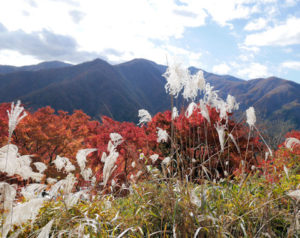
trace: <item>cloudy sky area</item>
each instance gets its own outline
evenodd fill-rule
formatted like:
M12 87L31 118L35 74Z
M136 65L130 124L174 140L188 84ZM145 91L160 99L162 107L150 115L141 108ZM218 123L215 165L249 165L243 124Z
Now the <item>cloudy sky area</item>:
M0 2L0 65L26 65L38 63L42 61L59 60L76 64L97 58L101 58L114 64L130 60L134 58L145 58L161 64L166 64L167 60L178 59L186 65L201 68L207 71L219 74L228 74L245 79L270 76L274 75L300 83L300 0L124 0L9 0Z

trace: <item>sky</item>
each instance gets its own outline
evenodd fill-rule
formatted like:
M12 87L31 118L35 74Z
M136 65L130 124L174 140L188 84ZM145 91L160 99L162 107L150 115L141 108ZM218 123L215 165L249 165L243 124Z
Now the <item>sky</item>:
M228 74L244 79L275 76L294 81L300 84L300 0L0 0L0 64L18 66L35 64L45 61L57 60L75 64L100 58L112 64L120 63L137 58L143 58L165 65L175 60L181 62L186 66L192 66L221 75Z

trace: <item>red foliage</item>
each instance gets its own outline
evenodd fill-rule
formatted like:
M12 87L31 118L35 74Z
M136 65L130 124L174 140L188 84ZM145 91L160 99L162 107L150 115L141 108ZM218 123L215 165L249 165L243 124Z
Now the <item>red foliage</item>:
M0 105L0 145L4 145L8 140L8 119L7 110L9 110L11 106L11 104L9 103L3 103L1 104Z
M260 166L262 169L264 174L270 182L274 182L278 181L283 174L284 169L284 165L288 170L293 169L297 169L296 173L300 173L300 167L299 169L300 159L300 145L298 144L294 145L292 149L286 148L284 141L283 143L278 146L278 150L275 153L273 157L270 157L266 160L261 160L260 162ZM285 138L290 138L290 137L299 139L300 141L300 131L291 131L291 132L286 133Z
M225 132L225 149L222 153L217 131L215 125L220 121L219 114L214 108L209 108L210 123L202 116L199 109L195 110L188 119L183 112L173 121L173 134L172 132L171 112L158 113L148 125L146 130L148 135L150 135L149 139L153 141L157 138L156 131L157 127L167 130L168 134L172 134L173 142L163 143L152 149L163 156L169 156L171 145L173 146L173 150L177 159L177 170L179 169L183 176L188 175L193 179L199 179L209 173L210 177L223 176L225 170L229 174L236 172L240 169L240 164L241 160L245 160L245 166L244 171L250 169L252 165L257 165L257 158L259 150L263 147L256 137L251 137L248 145L249 149L247 151L247 137L250 130L242 124L238 124L229 118ZM234 136L239 146L241 153L239 153L232 141L228 137L229 132ZM226 123L223 119L222 124Z
M18 146L20 154L25 155L25 154L34 155L33 162L39 161L44 163L49 166L46 171L46 175L57 177L57 176L64 177L65 174L57 172L54 166L51 162L55 159L57 155L68 157L76 166L75 159L77 151L84 148L84 139L87 137L89 116L88 116L81 111L75 111L72 115L66 114L68 112L60 111L56 115L54 109L48 107L44 107L33 113L27 112L28 115L20 122L14 132L12 139L12 143ZM0 111L0 128L2 147L7 141L7 136L1 136L7 134L8 126L7 119L8 121L6 110L8 108L7 104L1 104ZM31 167L35 170L34 166Z
M112 175L110 179L121 180L124 182L129 179L132 174L136 175L138 171L142 169L145 161L139 160L140 153L144 153L145 155L149 155L153 153L151 149L156 143L150 142L145 132L144 128L138 127L132 123L124 122L119 122L115 121L105 116L102 119L102 123L96 122L89 122L89 136L86 138L85 143L89 148L97 148L98 150L97 155L91 158L90 163L91 166L94 170L96 172L97 180L102 180L102 172L104 164L101 161L101 157L103 152L108 153L107 148L108 143L110 139L110 133L119 133L123 138L124 142L117 147L117 151L119 152L119 156L116 163L117 168ZM135 162L136 165L133 169L132 162Z
M62 173L58 173L51 163L57 155L67 157L76 166L75 157L78 150L86 148L97 148L98 151L89 156L87 167L91 167L95 174L98 182L102 180L103 163L101 161L102 152L107 152L107 146L110 139L110 133L119 133L125 141L116 148L119 154L116 164L117 168L111 176L110 180L114 178L119 184L128 181L132 175L137 175L140 171L145 172L145 165L153 163L149 158L152 154L158 154L159 158L154 165L161 170L161 161L172 153L175 159L170 168L171 173L177 173L183 177L188 176L192 179L201 179L209 174L210 178L224 176L224 170L229 174L238 173L240 169L241 160L245 161L244 171L250 169L252 165L257 166L262 146L257 137L252 136L248 142L249 127L242 124L238 124L229 118L225 132L225 150L222 152L215 124L220 121L219 114L215 109L208 108L211 124L202 116L199 109L195 110L190 117L186 118L183 111L173 122L171 118L171 112L158 113L147 125L139 127L132 123L115 121L107 117L102 117L102 122L90 121L89 117L81 111L76 111L70 115L62 111L55 114L53 109L48 106L26 116L17 127L11 141L18 146L21 154L35 154L34 161L41 161L49 165L46 175L50 177L66 176ZM6 110L10 104L1 104L0 109L0 131L3 146L7 137L7 119ZM162 143L157 143L157 127L166 130L172 139ZM228 134L233 135L239 146L240 154ZM145 159L139 159L141 153L145 154ZM77 165L76 175L80 178ZM220 123L225 124L225 119Z

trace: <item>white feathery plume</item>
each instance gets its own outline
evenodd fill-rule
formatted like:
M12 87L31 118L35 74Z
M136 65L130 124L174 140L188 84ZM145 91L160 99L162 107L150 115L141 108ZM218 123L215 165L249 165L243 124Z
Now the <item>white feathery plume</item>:
M127 189L126 185L123 183L121 187L122 191L123 190Z
M208 122L210 125L210 118L208 110L206 105L204 101L201 99L200 102L200 106L199 104L200 108L200 112L201 114Z
M0 182L0 203L2 203L4 207L3 207L5 211L10 211L12 208L13 204L16 194L16 186L8 184L9 183L4 182Z
M65 179L60 180L52 186L49 192L51 196L56 196L60 194L57 192L62 192L63 194L67 194L71 193L75 183L76 183L76 179L72 173L69 173Z
M6 164L6 158L4 157L5 158L0 158L0 171L6 173L7 173L8 176L13 176L15 174L16 168L14 165L17 165L17 163L16 159L15 159L11 156L9 156L9 158L13 158L14 159L8 159L8 161Z
M29 155L25 155L18 157L18 161L20 168L25 167L30 167L30 165L32 161L31 156Z
M218 134L219 140L221 146L221 150L223 153L224 149L224 145L225 131L226 125L220 125L218 122L215 126L216 129Z
M185 113L185 115L188 119L189 118L197 107L197 104L193 102L191 102L188 107Z
M48 238L49 236L50 230L51 232L52 225L54 221L54 219L53 219L47 223L41 230L41 231L38 236L37 238Z
M297 204L300 200L300 190L299 189L297 190L289 191L287 194L288 196L295 200L296 200L296 202Z
M194 101L197 96L198 90L197 86L197 82L193 76L188 75L185 82L184 83L184 87L182 95L184 99L189 100L189 99Z
M90 149L82 149L77 152L76 157L77 162L81 170L81 171L85 169L86 159L87 155L88 155L93 152L98 150L94 148Z
M296 138L290 137L291 138L287 138L285 141L285 144L286 148L290 149L294 149L292 148L298 144L299 146L300 144L300 140Z
M227 97L226 101L227 103L227 110L230 114L233 110L238 110L239 108L239 103L237 103L235 97L230 95L230 93Z
M235 146L239 153L240 153L240 149L234 137L230 132L229 135L230 138L233 142Z
M11 110L9 111L7 110L8 117L9 121L9 137L10 139L17 125L23 118L27 116L27 113L22 111L24 110L24 107L20 106L21 103L20 100L18 100L16 105L15 106L13 101L11 105ZM23 112L23 115L22 113Z
M136 178L139 178L142 174L143 172L139 170L137 174L136 173Z
M139 121L138 125L145 124L151 121L152 119L151 115L150 114L147 110L143 109L140 109L138 112L138 117L140 118Z
M110 133L110 137L113 144L115 148L123 142L123 138L120 134L116 133Z
M43 198L36 198L24 203L22 203L14 207L5 220L5 222L3 226L3 232L2 237L6 237L9 231L13 225L21 225L29 220L33 223L39 211L39 210L43 204L44 200Z
M166 92L175 97L177 97L179 93L182 89L184 85L184 84L189 77L189 73L187 69L183 68L181 64L177 62L174 63L174 64L168 67L166 71L162 76L166 78L167 82L165 86Z
M184 90L182 94L185 99L188 100L190 99L194 101L198 94L198 91L205 91L205 80L203 75L203 71L199 70L195 75L191 75L189 74L186 78L184 84Z
M265 162L267 160L270 154L269 152L265 152Z
M192 203L198 207L201 207L201 201L198 196L197 197L196 190L198 188L196 188L191 191L191 195L190 197L191 203Z
M39 172L39 173L43 173L47 168L47 167L44 163L40 162L36 162L34 163L33 163Z
M44 174L32 172L30 175L30 176L33 180L37 182L41 182L41 181L45 175Z
M26 155L22 156L19 155L17 146L16 146L12 144L8 144L0 149L0 171L7 173L8 176L19 175L25 180L29 179L30 177L37 181L40 181L43 176L42 174L33 172L31 166L30 168L31 160L30 155Z
M116 186L116 183L114 179L112 179L111 182L111 186L114 187Z
M85 181L89 181L91 176L93 175L91 168L87 168L89 169L85 169L81 171L81 174Z
M108 142L107 148L107 152L108 150L110 152L114 150L115 148L111 140Z
M251 107L246 110L247 122L250 128L251 129L254 125L256 121L256 117L254 108L252 107Z
M172 112L172 120L176 119L179 115L178 111L176 107L173 107Z
M220 120L225 119L227 124L228 119L227 110L227 106L226 102L221 99L219 99L215 101L216 105L214 106L218 109L219 113Z
M0 148L0 157L5 157L7 153L10 155L15 156L15 157L19 156L18 151L18 147L16 145L12 144L8 145L6 145Z
M157 141L158 143L163 142L167 142L168 140L169 135L168 135L167 131L162 129L158 127L157 128L157 138L158 136Z
M206 84L203 71L201 70L199 70L195 76L197 83L197 87L199 91L200 89L200 92L204 92L206 88Z
M171 158L169 157L165 157L163 161L162 160L162 164L167 165L171 162Z
M67 173L71 173L69 172L75 171L76 168L75 167L69 160L68 158L66 162L65 168L64 168Z
M8 176L13 176L17 171L19 166L18 159L19 154L18 153L18 148L17 146L12 144L10 144L3 146L0 150L0 171L7 173Z
M150 156L150 158L152 161L152 163L155 163L159 157L159 155L158 154L154 154Z
M68 208L70 208L74 206L76 204L77 204L80 198L80 197L84 197L88 195L88 190L82 190L80 191L79 191L75 193L68 194L65 199L66 200L64 200Z
M44 175L40 173L33 172L31 167L30 166L32 159L31 161L30 155L22 155L24 156L20 156L17 161L18 162L18 166L16 169L16 170L15 174L19 174L24 180L31 178L36 181L39 182L40 182Z
M120 154L116 151L114 150L110 152L110 153L106 159L104 163L103 172L103 183L104 187L105 187L108 181L108 180L114 169L115 162L116 162L119 155Z
M23 165L22 168L19 164L19 169L20 167L23 169L15 170L15 174L18 174L25 180L29 179L34 172L33 172L31 167L29 166Z
M283 168L287 178L289 178L289 173L288 169L284 164L284 167Z
M95 176L94 175L91 179L91 186L94 187L96 183L96 179L97 180Z
M24 197L26 200L30 200L36 198L38 198L42 192L47 186L44 184L32 183L34 184L30 184L24 187L22 187L21 193Z
M65 157L60 157L62 156L57 155L55 160L53 162L55 165L58 171L62 170L65 166L66 165L66 161Z
M107 156L106 152L103 152L101 158L101 162L105 163Z
M213 90L213 86L209 86L211 85L208 83L206 83L205 90L204 100L206 104L213 106L211 107L216 107L216 102L218 99L217 91Z
M55 184L57 181L57 179L53 178L49 178L51 177L47 178L47 183L50 184Z

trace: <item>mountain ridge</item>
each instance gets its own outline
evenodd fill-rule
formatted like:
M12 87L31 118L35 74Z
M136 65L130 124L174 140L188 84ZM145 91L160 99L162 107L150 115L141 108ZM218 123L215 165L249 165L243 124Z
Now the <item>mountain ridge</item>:
M22 71L37 71L46 69L50 69L68 67L73 65L64 62L58 61L46 61L35 65L19 66L4 65L0 65L0 74L5 74L17 72Z
M51 68L50 64L44 62L38 65L49 65L44 69L32 66L25 71L21 70L0 75L0 102L11 101L19 99L33 109L48 105L57 110L62 109L71 112L76 109L81 109L92 117L98 118L103 115L107 115L121 121L137 121L138 109L144 108L153 114L170 108L170 98L164 88L166 81L162 75L167 67L145 59L136 59L116 65L112 65L101 59L94 60L75 65L53 62L52 67L58 64L58 68ZM290 120L296 123L300 128L300 95L300 84L276 77L261 78L245 80L229 75L218 75L204 71L205 79L219 91L219 95L224 98L229 94L235 96L240 103L242 110L254 105L262 117L273 120L279 119ZM190 66L191 73L196 73L199 69Z

